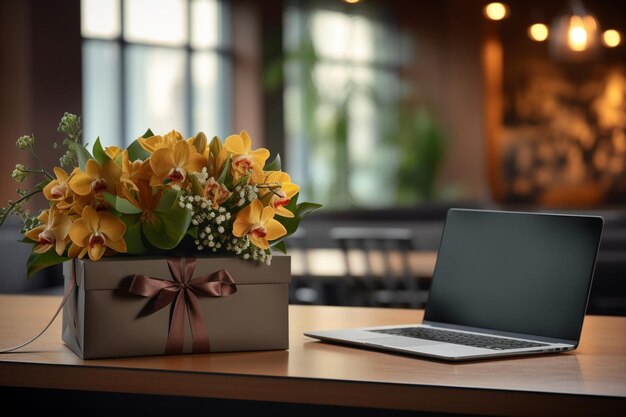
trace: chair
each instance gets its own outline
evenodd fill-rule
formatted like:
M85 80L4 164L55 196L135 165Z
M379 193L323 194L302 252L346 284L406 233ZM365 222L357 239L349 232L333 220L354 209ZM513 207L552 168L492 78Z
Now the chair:
M355 227L337 227L330 230L331 236L337 243L343 254L345 266L347 285L347 304L352 305L401 307L423 307L427 296L427 290L421 288L420 281L411 270L409 256L415 250L413 230L406 228Z

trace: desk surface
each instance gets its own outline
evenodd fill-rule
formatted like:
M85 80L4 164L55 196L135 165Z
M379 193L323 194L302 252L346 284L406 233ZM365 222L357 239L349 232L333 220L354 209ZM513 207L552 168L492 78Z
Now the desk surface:
M580 348L572 353L456 364L450 364L317 342L302 335L303 331L348 327L415 323L421 320L423 312L410 310L313 306L290 306L290 350L284 351L168 356L82 361L61 343L59 318L40 339L18 352L0 355L0 386L30 387L256 400L310 404L319 404L494 415L593 415L611 414L626 407L626 318L593 316L586 317ZM0 345L14 345L32 336L46 323L59 301L59 297L0 296Z

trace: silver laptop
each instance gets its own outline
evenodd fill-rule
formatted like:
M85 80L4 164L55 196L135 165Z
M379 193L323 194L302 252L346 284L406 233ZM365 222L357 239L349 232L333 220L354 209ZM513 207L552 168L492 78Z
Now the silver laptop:
M597 216L588 216L457 209L451 209L447 216L423 322L419 324L308 332L304 334L323 341L453 361L575 350L578 344L590 290L604 220Z

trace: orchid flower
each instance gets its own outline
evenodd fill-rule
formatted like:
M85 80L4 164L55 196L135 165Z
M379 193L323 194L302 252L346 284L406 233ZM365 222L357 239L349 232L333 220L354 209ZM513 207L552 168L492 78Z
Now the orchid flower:
M231 171L236 182L245 174L250 174L255 183L260 183L264 180L263 167L270 154L268 150L264 148L260 148L255 150L251 150L251 139L246 131L242 131L240 135L232 135L227 138L223 147L231 154L232 162Z
M86 196L92 194L100 195L106 191L114 194L115 184L119 177L121 169L115 162L111 161L106 162L102 167L92 158L86 161L85 172L80 171L77 167L69 181L69 185L72 191L81 196Z
M150 165L154 173L150 182L152 186L162 185L166 179L173 183L178 184L185 182L189 173L196 172L200 172L206 165L206 158L197 152L195 148L186 141L180 141L175 144L173 148L160 148L155 151L150 158Z
M269 241L275 240L287 234L285 227L274 218L276 213L274 209L270 207L263 207L263 205L259 200L255 200L239 212L233 226L233 234L238 237L248 236L252 244L262 249L269 249Z
M108 247L119 253L125 253L127 249L126 244L123 237L126 230L126 227L123 221L114 215L107 211L100 211L98 212L89 206L85 206L82 212L82 217L74 221L69 233L71 239L73 243L68 256L82 258L87 252L91 261L97 261L103 256L107 247Z
M228 189L224 184L219 183L211 176L206 182L203 190L205 198L211 201L213 208L217 208L229 199L232 193Z
M50 248L54 247L57 254L62 256L69 241L69 232L72 225L72 221L70 217L63 214L53 206L48 210L44 210L38 218L43 224L26 232L25 236L34 241L38 242L33 251L36 253L42 253L47 252Z
M47 200L56 204L58 208L63 210L71 207L73 194L68 183L69 176L61 167L56 167L53 169L56 179L49 182L43 189L43 193Z
M265 184L261 189L261 195L273 194L269 200L268 205L274 209L278 215L289 218L293 218L294 214L285 207L291 202L291 200L300 190L299 186L291 182L291 179L288 173L277 171L268 172L265 180Z
M157 150L163 148L168 148L172 149L179 142L184 140L183 136L176 130L173 130L164 135L165 136L155 135L148 138L139 137L138 141L141 147L151 154Z

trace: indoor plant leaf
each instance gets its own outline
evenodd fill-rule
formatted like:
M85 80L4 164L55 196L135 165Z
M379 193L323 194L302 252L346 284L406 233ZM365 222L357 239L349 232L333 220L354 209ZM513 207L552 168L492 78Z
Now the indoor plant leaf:
M35 273L43 269L66 261L72 259L64 256L60 256L52 249L48 251L43 253L31 253L27 261L27 277L31 277Z
M153 249L149 248L143 237L141 220L140 215L124 215L119 216L126 226L126 230L124 237L127 247L127 254L145 254L153 252Z
M171 189L164 188L160 199L154 211L157 212L166 212L172 209L174 205L178 206L177 204L179 197L179 192Z
M102 165L106 162L110 161L111 159L106 153L103 148L100 141L100 138L98 137L95 142L93 148L93 155L96 161L101 165Z
M111 194L105 192L103 195L106 202L118 212L124 214L139 214L143 210L137 207L132 204L127 200L118 196L114 196Z
M137 140L135 140L127 148L129 160L132 161L141 160L145 160L151 155L147 151L143 149Z
M191 221L191 212L188 210L179 206L178 204L174 204L168 211L162 212L153 211L150 221L142 220L142 230L148 242L159 249L168 250L175 248L185 235Z
M71 141L67 141L67 145L71 150L75 152L77 157L80 169L84 171L85 169L87 160L94 158L84 146L80 143Z
M266 165L263 169L265 171L281 171L281 159L280 154L277 154L275 158L271 163L267 164Z

